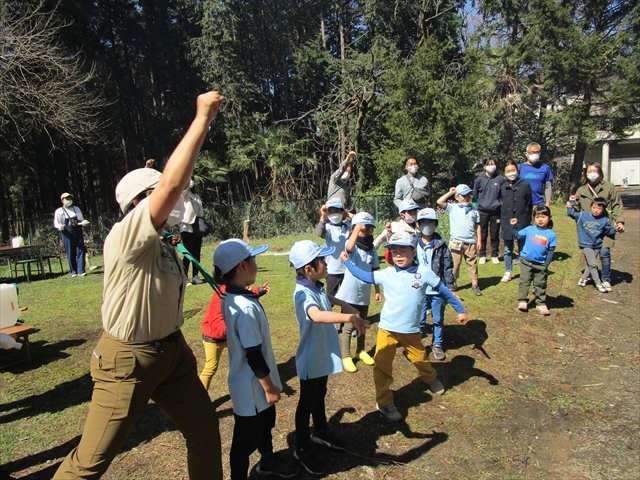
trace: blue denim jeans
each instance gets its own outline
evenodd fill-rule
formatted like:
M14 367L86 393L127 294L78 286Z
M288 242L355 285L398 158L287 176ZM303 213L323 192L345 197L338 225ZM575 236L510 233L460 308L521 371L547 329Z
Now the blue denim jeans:
M431 309L433 328L433 336L432 345L442 345L443 341L444 313L447 302L441 295L437 294L435 295L426 295L422 308L420 324L422 326L426 326L426 313L428 309Z
M85 273L85 261L86 249L81 232L76 231L71 227L65 227L65 230L61 231L61 236L68 261L71 274L78 274Z
M505 272L512 272L512 260L514 245L514 239L503 239L504 245L504 249L503 256L505 264ZM521 253L524 245L525 239L518 239L518 248L520 253Z
M610 248L601 248L600 253L601 265L602 281L610 281L611 265L611 259Z

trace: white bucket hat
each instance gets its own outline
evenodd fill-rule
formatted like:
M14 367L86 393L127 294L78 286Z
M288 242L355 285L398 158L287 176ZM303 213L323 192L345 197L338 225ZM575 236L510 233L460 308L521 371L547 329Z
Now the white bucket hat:
M140 168L130 172L123 177L118 184L115 191L116 195L116 199L123 213L127 211L133 200L142 193L156 186L161 178L162 174L153 168Z

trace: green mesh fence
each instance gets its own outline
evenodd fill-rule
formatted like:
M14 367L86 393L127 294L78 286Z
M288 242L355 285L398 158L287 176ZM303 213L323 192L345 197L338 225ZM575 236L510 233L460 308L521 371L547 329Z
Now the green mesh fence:
M238 204L228 206L214 205L205 205L205 219L211 224L212 232L204 241L212 242L230 238L242 238L244 221L249 219L251 227L251 237L265 239L297 233L312 232L319 219L319 210L325 199L301 199L297 200L273 201ZM52 215L41 218L20 220L10 224L10 237L21 235L26 243L43 245L43 253L50 255L64 253L59 232L53 228ZM357 212L366 211L374 217L379 233L388 221L398 220L398 213L392 196L375 195L377 196L357 196L351 197ZM91 245L99 250L118 216L105 214L97 216L84 216L90 223L86 230L90 237ZM437 231L447 240L449 232L448 214L438 208L439 224Z

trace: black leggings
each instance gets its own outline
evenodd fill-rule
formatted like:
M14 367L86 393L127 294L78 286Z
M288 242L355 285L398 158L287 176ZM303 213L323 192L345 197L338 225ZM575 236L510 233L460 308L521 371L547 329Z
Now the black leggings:
M482 247L478 253L478 257L486 257L487 247L487 237L490 237L491 251L491 257L499 257L500 226L501 213L499 212L489 213L479 212L480 218L481 237Z
M313 419L314 429L320 431L327 429L327 422L325 410L325 398L327 391L327 384L328 376L325 376L307 380L300 379L300 394L295 416L296 440L298 449L305 449L311 447L309 421L311 415Z
M181 232L181 236L182 242L185 247L193 256L197 261L200 261L202 241L202 238L198 236L193 233L185 232ZM189 268L189 264L192 263L186 256L183 259L183 263L187 277L188 277ZM198 270L193 263L192 274L193 276L198 275Z
M249 457L257 448L262 457L273 452L272 437L272 430L275 425L276 415L275 404L255 415L247 417L234 414L235 422L232 443L230 453L230 468L232 480L243 480L247 479L248 471L250 462Z

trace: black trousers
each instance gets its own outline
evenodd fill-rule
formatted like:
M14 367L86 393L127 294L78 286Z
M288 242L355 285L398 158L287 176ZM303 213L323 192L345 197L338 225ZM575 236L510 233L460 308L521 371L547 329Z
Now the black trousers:
M185 232L181 232L180 234L182 242L185 247L193 256L197 261L200 261L202 242L202 238L198 236L193 233ZM183 257L183 264L188 278L189 266L191 262L187 257ZM192 268L192 276L198 274L198 271L194 264Z
M266 455L273 452L272 437L272 430L275 426L276 414L275 404L253 416L241 416L234 414L235 422L232 443L230 453L230 468L232 480L246 480L248 475L250 455L257 449L262 456Z
M344 278L344 274L327 274L326 281L326 293L331 296L335 296L338 291L338 289Z
M311 446L309 421L311 416L313 418L314 430L321 431L327 429L327 422L325 410L325 398L327 391L327 386L328 376L324 376L308 380L300 379L300 394L295 416L296 440L298 449L305 449Z
M501 211L490 213L479 212L480 218L481 236L482 248L478 251L479 257L486 257L487 249L487 238L489 235L491 246L491 257L499 257L500 225Z

